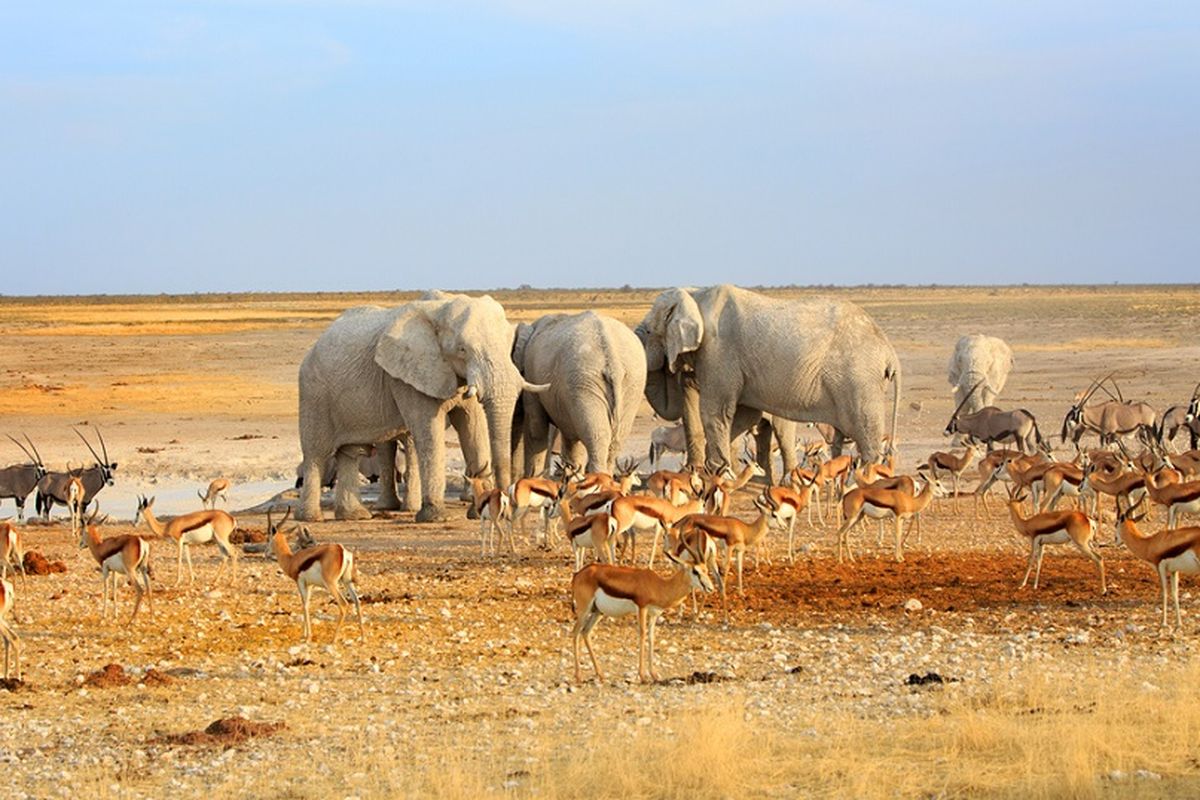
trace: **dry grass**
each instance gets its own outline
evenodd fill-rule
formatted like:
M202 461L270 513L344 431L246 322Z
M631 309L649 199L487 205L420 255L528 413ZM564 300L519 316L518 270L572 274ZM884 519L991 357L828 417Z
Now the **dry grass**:
M784 730L748 720L739 703L704 706L643 727L614 718L580 720L576 737L503 735L485 742L445 741L428 750L410 750L391 760L374 755L371 741L363 739L358 750L331 761L315 782L311 770L280 775L274 789L283 797L337 796L350 791L361 797L717 798L738 797L845 797L868 798L951 797L1056 798L1195 796L1200 780L1195 773L1200 753L1200 708L1192 697L1199 671L1193 667L1153 675L1153 686L1140 675L1115 679L1095 672L1073 684L1052 683L1031 667L991 692L970 693L947 687L929 716L879 719L814 714L799 726ZM1138 769L1158 773L1162 780L1138 778ZM1127 774L1122 781L1107 777L1118 770Z

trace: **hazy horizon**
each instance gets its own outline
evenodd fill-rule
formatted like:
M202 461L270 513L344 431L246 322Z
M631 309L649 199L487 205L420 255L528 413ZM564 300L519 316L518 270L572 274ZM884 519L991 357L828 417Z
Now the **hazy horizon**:
M115 3L8 4L0 8L0 141L5 179L0 186L3 295L386 291L444 287L741 285L1039 285L1180 284L1200 271L1200 7L1106 2L1044 5L919 3L903 8L852 3L637 4L568 4L515 0L453 4L398 0L201 0L170 4L128 0Z

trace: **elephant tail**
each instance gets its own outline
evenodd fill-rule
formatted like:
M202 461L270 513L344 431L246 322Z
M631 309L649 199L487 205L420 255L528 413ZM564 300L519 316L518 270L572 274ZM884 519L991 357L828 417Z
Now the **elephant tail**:
M896 436L898 428L898 416L901 388L901 372L899 363L897 358L885 371L885 379L891 380L893 384L893 403L891 424L889 434L889 444L892 450L898 453Z

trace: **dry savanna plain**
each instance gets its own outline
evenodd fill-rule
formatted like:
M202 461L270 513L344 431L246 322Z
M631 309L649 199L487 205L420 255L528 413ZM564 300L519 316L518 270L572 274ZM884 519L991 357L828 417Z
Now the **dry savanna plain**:
M348 623L332 644L334 607L317 597L314 644L302 645L300 607L294 584L261 555L244 554L234 580L214 582L216 551L195 547L197 581L176 586L174 544L152 541L153 600L127 628L130 591L122 592L122 622L100 618L100 574L62 520L20 526L26 548L63 563L66 572L17 579L16 626L23 638L24 681L0 689L0 796L121 798L179 796L328 797L1194 797L1200 794L1199 592L1194 577L1183 578L1184 630L1160 629L1156 576L1113 539L1111 508L1099 529L1110 592L1102 597L1094 565L1071 548L1049 548L1039 590L1018 588L1027 557L1001 502L976 520L968 496L957 514L949 502L924 517L922 539L898 565L865 529L855 534L859 563L836 564L832 526L797 524L802 553L792 565L778 531L768 538L769 562L747 565L745 597L731 596L731 624L724 627L715 597L667 614L658 629L659 684L638 684L633 618L602 622L593 636L610 684L572 681L570 556L563 541L548 553L521 542L516 554L484 559L464 502L450 500L448 524L416 524L407 512L311 526L318 541L339 541L356 552L367 635ZM101 493L106 535L130 531L136 494L157 495L165 511L198 506L194 491L218 475L232 479L231 502L243 530L263 531L262 501L290 487L298 459L296 371L305 351L334 316L353 304L401 302L412 295L298 295L0 299L0 433L28 433L52 467L90 458L72 431L102 432L117 469L115 486ZM834 290L864 306L889 336L903 362L900 465L907 471L946 442L940 434L952 409L945 368L957 336L982 331L1010 341L1017 362L1000 405L1027 407L1055 434L1073 394L1102 372L1116 371L1126 396L1141 396L1160 409L1186 400L1200 376L1200 291L1196 287L876 288ZM636 325L655 293L576 290L495 293L515 321L548 312L597 309ZM625 453L644 456L654 422L646 406ZM752 493L737 496L734 513L750 518ZM4 438L0 462L16 462L22 454ZM795 288L770 293L801 298L822 292ZM245 719L204 733L215 720Z

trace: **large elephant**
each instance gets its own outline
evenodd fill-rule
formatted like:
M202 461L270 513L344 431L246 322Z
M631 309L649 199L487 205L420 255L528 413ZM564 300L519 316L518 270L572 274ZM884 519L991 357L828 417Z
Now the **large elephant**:
M630 432L645 389L646 359L640 341L627 326L611 318L590 311L577 314L553 314L518 326L512 356L514 362L529 382L550 384L548 391L523 394L523 419L525 475L537 475L543 470L551 423L562 434L564 458L578 466L583 466L582 450L586 450L587 470L612 472L624 442Z
M490 462L499 485L507 485L511 475L511 420L521 390L540 391L545 388L528 385L510 359L514 332L500 304L490 297L437 293L396 308L362 307L348 310L330 325L306 355L299 371L299 419L303 482L300 513L304 519L321 520L320 497L321 467L335 453L339 462L335 511L338 519L369 517L358 496L358 449L346 445L379 444L384 461L394 463L396 438L409 437L422 490L418 522L441 519L444 510L445 468L444 428L448 417L458 430L469 468L479 469L480 450L490 449ZM399 507L393 477L383 484L381 507Z
M735 286L723 285L699 290L673 289L662 292L635 331L646 349L648 369L646 396L658 414L669 419L683 417L688 436L689 462L714 468L730 462L730 434L738 418L770 413L777 421L797 420L829 423L855 441L864 460L879 459L888 419L887 389L892 385L891 432L895 431L900 391L900 364L889 340L870 317L856 304L834 299L777 300Z
M1014 362L1012 352L1008 344L1000 338L979 334L970 334L959 338L949 363L948 380L954 388L954 398L956 406L964 403L961 414L971 414L987 406L991 406L1004 387ZM978 389L967 399L968 395L978 383Z

